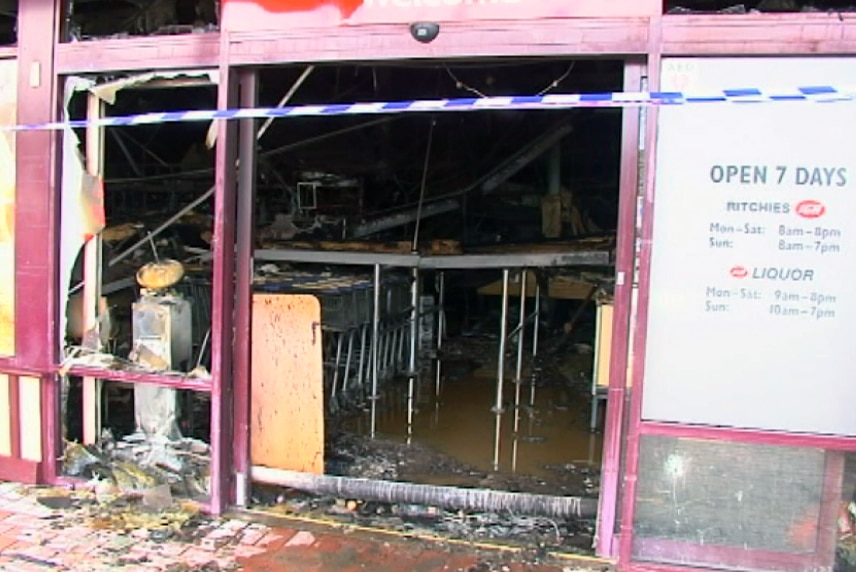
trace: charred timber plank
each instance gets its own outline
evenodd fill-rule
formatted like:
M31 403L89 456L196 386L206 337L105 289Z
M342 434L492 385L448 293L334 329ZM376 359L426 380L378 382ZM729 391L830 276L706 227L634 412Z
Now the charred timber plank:
M458 255L463 254L461 247L460 242L456 240L432 240L428 249L431 255Z
M412 268L418 265L420 257L418 255L389 253L367 252L331 251L295 249L264 249L255 251L255 258L260 261L281 262L294 262L364 266L379 264L384 266Z
M339 498L357 498L379 502L415 504L438 507L453 510L471 510L489 512L509 511L515 514L543 516L562 518L591 518L597 514L597 498L555 496L444 486L416 484L324 475L318 475L253 466L251 475L255 481L292 488L317 494L333 495Z
M419 267L423 269L441 270L466 269L537 268L571 266L608 266L612 263L609 251L580 251L578 252L544 253L519 253L477 254L425 257L420 260Z
M289 241L280 244L270 243L263 243L263 247L275 249L279 247L291 249L317 250L326 251L387 253L398 254L410 254L412 250L412 243L408 241L388 242L350 241L343 242L323 241L310 242L306 241ZM461 254L460 242L453 240L434 240L429 243L420 246L419 251L437 255L442 254Z
M376 242L354 241L343 242L325 241L289 241L282 244L282 246L289 248L328 251L353 252L401 253L410 253L411 249L411 243L406 241L390 242Z
M369 252L328 251L291 249L269 249L255 251L255 259L274 262L295 262L350 265L370 265L379 264L383 266L431 269L436 270L469 269L534 268L572 266L608 266L612 263L610 251L593 251L538 253L512 253L424 256L412 254L400 254Z
M592 283L561 276L549 278L548 285L548 290L545 294L551 299L582 300L587 298L593 285ZM488 296L502 296L502 281L498 280L480 287L477 291L479 295ZM525 292L528 298L536 297L536 278L531 273L527 273L527 286ZM509 284L508 295L512 297L520 297L520 283Z
M606 238L588 239L584 239L566 242L535 243L531 244L494 245L469 248L467 253L474 254L501 253L549 253L570 252L590 250L607 250L613 247L615 240L612 236Z

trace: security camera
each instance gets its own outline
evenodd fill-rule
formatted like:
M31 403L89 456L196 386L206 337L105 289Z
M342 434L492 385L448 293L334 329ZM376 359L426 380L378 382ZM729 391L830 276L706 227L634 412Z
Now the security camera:
M433 41L438 35L440 31L440 27L438 23L424 22L419 22L411 24L410 29L411 36L418 42L427 44Z

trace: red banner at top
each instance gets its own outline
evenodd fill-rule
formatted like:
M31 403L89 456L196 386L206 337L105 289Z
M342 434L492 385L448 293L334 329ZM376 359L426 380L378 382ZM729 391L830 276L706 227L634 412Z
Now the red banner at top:
M660 12L662 3L658 0L530 0L223 0L223 27L228 30L241 31L283 29L287 27L318 27L344 25L410 23L417 21L429 21L441 23L483 20L509 20L557 18L640 17L651 16Z

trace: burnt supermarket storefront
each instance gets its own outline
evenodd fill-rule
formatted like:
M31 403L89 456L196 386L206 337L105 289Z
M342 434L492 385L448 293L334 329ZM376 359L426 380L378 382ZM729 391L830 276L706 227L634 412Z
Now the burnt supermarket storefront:
M854 165L846 127L856 114L840 83L856 70L847 41L827 39L832 55L799 56L824 35L847 36L851 20L827 15L662 16L659 2L620 2L608 9L543 0L469 3L369 2L356 5L280 6L272 1L229 0L214 23L192 23L193 35L90 38L98 26L45 1L19 6L17 46L0 50L0 120L6 126L175 111L293 106L304 111L275 121L241 119L3 132L0 240L7 275L0 293L0 478L78 484L89 475L87 460L131 462L218 513L230 507L269 510L288 490L402 509L495 515L497 528L516 514L546 519L551 552L584 551L630 570L852 570L856 564L853 536L856 484L856 386L850 381L846 255L856 247L845 216ZM599 103L550 109L478 107L483 97L675 92L677 105ZM378 102L417 102L418 111L377 113ZM732 38L735 53L706 39L713 28ZM43 46L43 29L57 29L56 46ZM453 100L465 110L441 111L441 100ZM352 104L364 104L365 113L344 114ZM535 543L538 531L511 540Z

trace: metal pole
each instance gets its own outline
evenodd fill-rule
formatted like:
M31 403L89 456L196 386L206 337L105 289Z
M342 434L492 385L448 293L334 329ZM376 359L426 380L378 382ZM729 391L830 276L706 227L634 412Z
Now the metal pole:
M442 372L442 360L440 355L442 350L442 346L445 327L445 312L444 308L445 300L445 272L438 272L438 313L437 350L435 389L435 396L439 398Z
M516 370L515 381L515 399L512 452L512 472L516 472L519 436L520 412L520 403L522 380L522 367L525 336L526 310L527 272L524 268L520 273L520 307L518 333L518 340Z
M369 398L371 401L371 421L370 434L371 438L375 438L378 392L378 355L380 312L381 267L380 264L374 264L374 271L373 313L372 322L371 374L372 384L372 390Z
M516 472L516 467L517 465L518 453L519 437L516 433L513 437L512 448L512 453L511 470L513 473Z
M530 407L534 407L535 403L536 361L538 350L540 319L540 283L536 282L535 299L534 322L532 349L532 372L530 386L530 396L529 403Z
M236 478L236 505L247 506L249 494L251 393L251 365L252 296L254 237L254 211L256 192L256 162L257 120L245 118L239 125L238 145L239 151L238 191L237 198L235 306L234 312L236 337L233 361L234 437L233 441ZM240 99L243 107L256 107L258 100L258 73L255 69L240 72Z
M417 362L419 337L419 324L421 319L420 312L420 290L419 286L420 282L420 274L418 268L413 268L411 272L411 298L410 303L411 307L410 322L409 356L408 369L410 375L415 375L418 366Z
M497 379L496 402L493 410L498 413L502 412L503 385L504 379L504 372L507 330L508 297L509 277L509 269L503 269L502 299L500 331L497 370Z
M515 381L519 383L521 379L525 336L526 318L527 320L526 309L527 272L525 269L520 272L520 303L517 352L516 371Z
M419 314L419 284L420 276L418 268L413 268L411 278L411 305L410 328L410 351L408 369L407 427L408 441L412 435L412 428L414 409L414 398L415 382L417 374L417 352L418 336Z
M494 453L492 467L495 472L499 469L500 448L501 434L501 422L502 412L496 412L495 417Z
M430 124L422 177L420 188L420 192L415 223L415 228L412 243L412 252L418 253L418 246L419 234L422 216L422 212L425 194L425 190L427 181L427 176L429 165L430 155L432 147L434 129L436 122L432 117Z
M439 274L439 291L438 295L439 309L439 339L442 343L442 339L445 335L446 331L445 296L445 272L440 271ZM438 350L440 346L438 342Z
M540 314L540 284L536 283L535 296L534 323L532 353L533 358L537 357L539 336Z
M102 280L102 264L103 244L102 237L99 233L84 244L83 265L83 312L84 332L94 329L100 334L99 321ZM102 423L101 412L103 383L96 378L83 377L83 444L95 444L100 435ZM104 168L104 127L90 126L86 131L86 169L88 174L97 177L103 176ZM105 103L90 92L87 107L87 118L91 120L101 119L105 113ZM96 336L94 350L101 351L101 336Z
M496 402L493 410L496 414L495 423L494 456L493 463L494 470L498 470L499 461L501 424L505 354L507 331L508 295L509 277L509 271L506 267L503 271L502 304L497 372Z
M278 107L283 107L287 104L313 71L314 71L315 67L314 65L309 65L292 85L288 92L283 96L277 106ZM258 138L262 137L267 131L273 122L275 118L269 118L263 123L258 132Z
M237 160L237 129L226 120L217 120L218 143L215 150L216 166L216 190L214 203L213 258L211 292L211 325L210 438L211 444L209 509L216 514L222 513L228 505L232 491L230 485L234 471L233 456L234 451L232 384L234 329L233 331L235 261L236 172L234 166ZM237 96L237 74L223 67L218 90L217 109L232 109L239 104Z
M524 346L525 337L526 307L527 272L524 268L520 273L520 302L519 325L517 352L516 372L514 381L515 385L515 401L514 434L516 439L519 428L519 421L520 397L522 381L522 370Z

